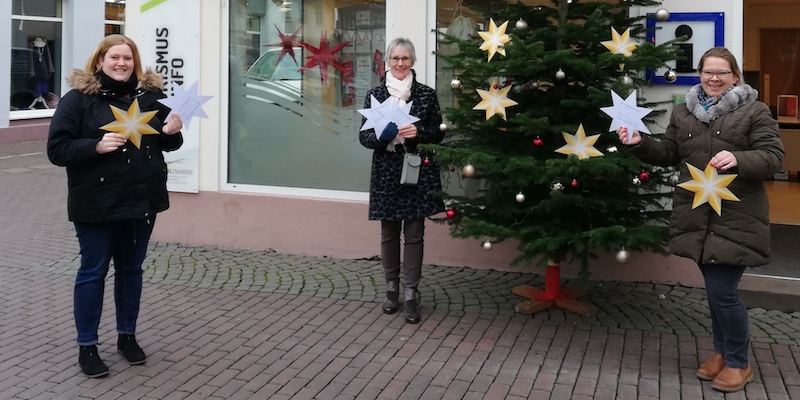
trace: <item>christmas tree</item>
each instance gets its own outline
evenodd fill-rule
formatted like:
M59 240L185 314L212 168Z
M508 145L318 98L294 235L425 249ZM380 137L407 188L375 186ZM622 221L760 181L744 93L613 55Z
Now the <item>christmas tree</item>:
M629 7L658 6L659 2L634 0L615 3L559 0L542 6L493 2L490 8L471 7L485 16L486 27L469 41L440 33L441 44L459 49L438 56L452 73L452 88L456 106L443 108L449 142L426 148L435 151L438 161L455 173L444 174L447 217L440 221L450 224L453 237L479 239L488 251L495 242L511 239L518 241L520 254L513 263L557 264L563 260L580 264L582 278L589 278L590 260L603 251L616 251L621 262L627 261L628 250L665 253L668 212L665 208L671 191L670 171L647 166L628 153L611 127L612 119L602 110L612 105L612 91L621 99L635 101L637 88L648 85L646 70L655 71L678 57L673 41L657 45L646 41L646 16L631 17ZM467 181L479 182L479 191L465 190ZM668 18L668 12L663 9L649 18ZM666 111L654 109L645 119L651 118ZM638 107L655 108L660 104L643 104L639 101Z

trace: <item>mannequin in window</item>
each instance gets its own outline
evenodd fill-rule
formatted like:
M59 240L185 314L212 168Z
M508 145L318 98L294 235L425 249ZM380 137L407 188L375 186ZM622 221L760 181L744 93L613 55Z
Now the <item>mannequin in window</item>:
M38 103L42 104L44 108L49 108L44 96L50 92L49 81L54 69L46 39L38 37L32 41L33 49L31 67L31 76L33 84L33 92L36 97L29 107L32 108Z

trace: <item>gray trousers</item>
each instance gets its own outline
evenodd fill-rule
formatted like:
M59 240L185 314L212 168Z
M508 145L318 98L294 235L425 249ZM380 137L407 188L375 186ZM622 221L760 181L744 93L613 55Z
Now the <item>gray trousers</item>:
M400 251L400 239L401 227L404 235L403 256L402 266L405 288L416 288L419 284L421 277L421 269L423 257L424 237L424 218L411 220L397 221L381 221L381 255L386 281L399 281L401 264Z

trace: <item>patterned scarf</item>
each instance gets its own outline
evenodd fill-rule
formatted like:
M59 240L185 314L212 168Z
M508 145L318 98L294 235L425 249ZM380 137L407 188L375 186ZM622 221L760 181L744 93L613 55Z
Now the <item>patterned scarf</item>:
M731 87L720 96L710 97L703 91L701 84L697 84L689 90L686 96L686 105L690 112L700 121L707 123L732 111L737 109L743 105L758 98L758 92L750 86L746 84Z

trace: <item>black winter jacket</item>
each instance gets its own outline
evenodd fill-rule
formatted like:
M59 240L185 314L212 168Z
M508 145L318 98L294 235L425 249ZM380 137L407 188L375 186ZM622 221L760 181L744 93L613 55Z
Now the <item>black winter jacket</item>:
M168 195L166 187L167 169L162 152L179 149L183 142L182 134L166 135L161 131L170 109L157 101L166 97L161 90L163 84L160 76L148 71L133 94L119 95L103 89L95 76L76 69L68 79L73 88L61 100L51 121L47 146L48 157L53 164L66 167L68 179L68 216L71 221L95 223L152 217L156 213L166 210L169 206ZM156 115L147 123L160 134L142 136L140 149L129 142L115 151L104 154L97 154L96 146L106 132L99 128L115 120L110 105L125 110L129 109L135 97L142 111L157 111Z
M370 185L369 220L405 220L423 218L444 211L443 201L430 193L442 191L440 172L432 153L418 152L424 161L427 157L428 162L421 165L418 186L407 186L400 183L404 146L396 145L396 152L387 151L386 144L377 140L374 128L359 132L360 144L373 150ZM439 128L442 121L438 100L433 89L416 81L416 76L412 69L414 76L409 102L413 102L410 114L421 119L413 124L417 127L417 138L406 140L405 147L409 152L417 152L418 143L440 143L446 134ZM366 95L364 109L371 106L371 96L382 102L390 97L384 76L380 85L370 90Z

